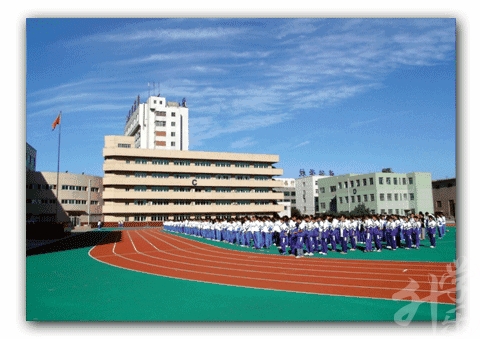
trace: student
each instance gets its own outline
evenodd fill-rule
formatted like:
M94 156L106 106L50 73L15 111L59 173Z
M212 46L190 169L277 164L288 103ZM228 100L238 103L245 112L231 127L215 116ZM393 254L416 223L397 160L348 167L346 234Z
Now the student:
M379 217L375 216L372 216L373 230L373 238L377 252L381 252L382 248L381 240L382 234L381 226L381 222L379 221Z
M365 248L364 252L372 252L373 224L372 220L370 219L366 216L364 216L363 221L363 226L364 224L366 238L365 239Z
M427 230L430 241L431 248L435 248L436 246L436 239L435 239L437 223L436 222L434 219L433 215L429 215L428 220L428 228Z
M333 218L334 217L329 217L328 221L329 223L329 240L331 247L331 251L336 252L336 247L337 243L336 236L336 225L338 224L338 220ZM336 224L332 223L336 220Z
M342 215L339 222L339 234L341 246L342 249L341 254L347 254L347 249L348 251L347 244L347 239L348 235L349 223L348 219L346 219L345 215Z
M280 225L280 233L279 237L280 241L280 247L281 251L279 252L283 255L286 255L287 253L286 247L288 242L288 236L289 228L287 222L288 224L288 217L284 215L283 221Z
M323 255L327 255L328 250L327 243L329 238L330 230L329 232L330 225L328 220L328 216L325 215L323 221L319 222L320 242L320 248L319 253Z
M306 251L305 255L308 256L313 256L314 248L314 239L313 241L314 233L314 227L315 229L313 216L310 216L306 221L304 233L304 240L306 247Z
M405 249L408 250L412 248L412 236L413 226L408 220L407 216L404 216L402 217L403 221L403 228L405 243Z
M322 222L320 216L318 216L315 220L313 224L312 236L313 242L313 252L319 252L320 234L320 223Z
M304 256L304 248L306 229L306 224L309 220L309 217L307 216L299 223L297 228L296 231L296 243L295 248L296 258L300 258Z
M393 216L389 216L387 220L387 247L388 248L394 251L396 250L397 246L395 237L396 231L396 224L395 224Z
M359 218L353 218L351 222L350 223L349 230L350 242L351 246L350 251L354 251L356 250L356 246L357 238L356 240L357 235L358 219Z

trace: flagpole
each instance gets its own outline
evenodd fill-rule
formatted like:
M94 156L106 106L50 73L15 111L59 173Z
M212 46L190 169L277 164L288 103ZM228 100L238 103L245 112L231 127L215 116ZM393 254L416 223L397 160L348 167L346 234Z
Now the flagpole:
M56 221L58 224L58 215L59 197L59 178L60 158L60 150L61 132L61 128L62 124L61 119L62 112L60 110L59 118L60 116L60 121L59 126L60 124L59 130L58 145L58 149L57 168L57 179L56 177L57 185L57 190L56 195L57 195L56 214Z

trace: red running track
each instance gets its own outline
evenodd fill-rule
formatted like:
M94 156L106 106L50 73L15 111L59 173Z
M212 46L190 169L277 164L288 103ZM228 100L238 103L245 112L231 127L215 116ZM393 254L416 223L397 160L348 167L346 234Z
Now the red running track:
M89 254L99 261L122 268L173 278L245 287L330 295L433 302L455 304L456 296L456 268L454 263L436 263L366 260L332 259L324 257L307 257L299 259L289 256L281 256L239 251L222 248L188 239L154 229L121 230L121 240L113 242L114 232L108 235L106 240L92 249Z

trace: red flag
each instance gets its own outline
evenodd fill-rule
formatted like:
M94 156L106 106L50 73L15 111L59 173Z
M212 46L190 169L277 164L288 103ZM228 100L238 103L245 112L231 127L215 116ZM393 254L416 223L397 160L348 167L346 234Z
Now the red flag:
M52 132L55 129L58 124L60 124L60 117L61 115L59 114L52 124Z

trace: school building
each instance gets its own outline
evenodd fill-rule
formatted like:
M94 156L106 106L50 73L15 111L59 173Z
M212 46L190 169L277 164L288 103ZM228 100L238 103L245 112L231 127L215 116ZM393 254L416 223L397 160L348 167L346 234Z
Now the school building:
M319 210L318 204L319 202L318 198L319 198L318 180L323 180L324 176L315 175L311 176L307 176L298 178L295 181L296 201L296 205L301 214L306 215L312 215L316 214Z
M449 178L447 179L436 180L432 182L433 193L433 197L435 212L441 212L449 219L454 219L456 215L456 178Z
M286 216L291 218L291 212L292 208L296 207L296 199L295 182L295 178L276 178L274 179L282 183L281 187L274 188L274 192L281 192L283 195L282 199L278 201L279 205L283 206L283 210L279 214L280 217Z
M132 221L157 221L199 218L206 219L215 217L234 218L257 214L271 216L282 211L284 207L276 203L283 198L283 193L273 191L283 185L272 177L282 175L283 171L273 165L279 161L279 155L191 151L136 148L135 136L105 136L105 145L103 151L104 160L103 197L103 213L105 222Z
M94 224L102 219L102 177L96 176L64 172L58 173L58 187L57 184L57 172L38 172L30 170L26 172L26 219L27 223L63 222L70 222L73 227L88 223Z
M317 181L319 193L318 198L319 213L325 213L330 211L341 212L346 212L353 211L357 205L363 204L373 213L383 213L403 215L410 213L427 212L433 213L434 210L433 205L431 173L421 172L402 173L380 172L375 173L363 174L349 174L322 178Z

